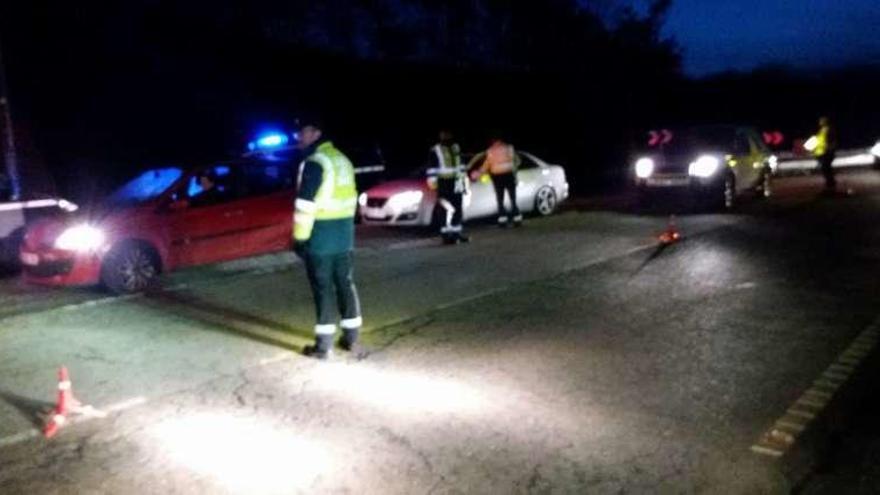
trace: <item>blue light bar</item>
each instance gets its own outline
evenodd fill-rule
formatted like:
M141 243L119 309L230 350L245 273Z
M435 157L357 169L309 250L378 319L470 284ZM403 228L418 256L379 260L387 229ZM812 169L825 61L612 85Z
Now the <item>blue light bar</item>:
M261 149L281 147L289 143L289 138L286 134L280 133L272 133L259 137L256 141L256 147Z

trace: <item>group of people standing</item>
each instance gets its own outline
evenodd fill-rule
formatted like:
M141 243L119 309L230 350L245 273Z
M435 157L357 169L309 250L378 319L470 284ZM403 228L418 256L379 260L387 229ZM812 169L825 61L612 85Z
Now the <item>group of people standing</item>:
M495 191L498 210L498 225L503 226L521 226L523 218L517 205L516 190L517 184L516 173L520 160L512 145L499 138L493 139L485 152L479 153L465 166L462 159L460 146L455 142L453 134L447 130L441 130L437 144L430 149L428 174L431 182L435 181L439 204L445 215L440 232L444 244L455 244L470 241L463 231L463 220L464 196L468 189L470 180L479 180L485 173L490 175ZM510 209L506 207L505 198L509 199Z
M352 162L324 136L323 126L315 119L301 122L296 145L305 158L299 168L298 189L294 207L293 238L294 250L304 262L315 305L316 319L314 343L304 348L304 355L327 360L335 346L334 340L339 326L343 331L338 343L342 350L363 353L358 343L363 322L360 303L353 275L354 219L357 207L357 193ZM494 139L486 151L475 156L466 168L463 164L461 150L450 131L440 131L438 143L432 147L430 178L436 181L439 204L446 214L440 232L445 245L469 241L463 232L463 198L471 180L480 180L485 173L490 175L496 191L499 226L519 226L522 222L522 215L517 206L516 195L518 156L513 147L501 139ZM510 209L505 207L505 197L509 198Z

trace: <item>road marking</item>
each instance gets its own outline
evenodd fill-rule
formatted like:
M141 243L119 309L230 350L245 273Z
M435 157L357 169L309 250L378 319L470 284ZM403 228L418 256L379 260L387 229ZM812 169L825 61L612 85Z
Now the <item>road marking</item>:
M143 294L130 294L126 295L105 297L103 298L90 300L78 303L69 304L55 308L59 311L73 311L85 308L89 308L111 303L114 302L134 299L143 296ZM47 311L50 311L54 308L51 308Z
M6 437L0 438L0 448L1 448L17 444L39 436L42 433L38 430L34 429L30 429L22 432L11 435Z
M147 402L147 399L144 397L137 397L130 399L117 403L102 409L104 412L111 413L120 412L143 404Z
M524 280L516 281L468 296L437 305L419 314L405 316L386 322L374 327L364 326L364 332L374 332L406 323L433 313L471 302L509 290L514 287L545 280L549 277L538 277L531 280ZM656 242L635 246L621 253L606 255L575 266L565 268L561 273L567 273L585 269L617 259L623 258L646 250L658 248Z
M807 411L800 409L796 409L793 407L787 410L786 413L790 415L795 416L809 420L815 419L816 415L815 413Z
M439 246L440 244L437 238L428 238L411 240L398 242L391 244L385 249L391 251L407 249L420 247Z
M799 437L832 400L839 389L855 372L877 345L880 331L880 319L877 319L857 336L850 345L826 368L818 379L795 401L782 418L778 419L774 424L750 449L754 453L774 458L782 457L790 448L796 444Z
M777 427L783 428L787 428L797 433L803 432L806 428L806 424L802 422L797 421L797 418L790 418L786 416L776 422Z
M825 392L814 388L806 390L805 394L824 399L829 399L833 397L832 393Z
M258 362L260 366L264 366L291 359L296 355L291 352L283 352L285 353L280 353L272 357L262 359Z
M795 403L801 405L805 405L809 407L814 407L819 409L823 409L827 404L829 400L819 400L808 397L809 390L804 395L799 398Z
M143 404L147 402L146 397L137 397L122 401L103 408L97 409L90 406L83 407L79 415L73 416L67 418L67 425L80 424L95 419L104 419L111 413L121 412ZM11 446L24 442L42 435L41 431L33 428L6 437L0 438L0 448Z

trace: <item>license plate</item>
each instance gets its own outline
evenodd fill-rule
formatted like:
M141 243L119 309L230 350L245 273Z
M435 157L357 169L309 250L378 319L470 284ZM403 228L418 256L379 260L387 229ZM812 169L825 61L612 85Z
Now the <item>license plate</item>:
M648 185L655 186L685 186L689 184L689 180L685 178L650 178L647 182Z
M23 264L27 266L35 266L39 264L39 255L32 253L20 253L20 259Z

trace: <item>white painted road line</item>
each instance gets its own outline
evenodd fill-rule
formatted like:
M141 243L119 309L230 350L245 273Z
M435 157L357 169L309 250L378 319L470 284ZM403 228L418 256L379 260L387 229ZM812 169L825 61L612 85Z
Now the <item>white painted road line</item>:
M143 404L147 402L146 398L142 397L136 397L106 407L101 409L97 409L90 406L84 406L79 413L81 415L76 415L69 418L66 426L82 423L96 419L104 419L111 413L121 412ZM6 437L0 438L0 448L11 446L41 436L42 432L36 429L31 429L25 431L10 435Z
M0 448L1 448L13 445L29 440L29 439L38 437L41 433L40 431L35 429L31 429L26 431L14 434L6 437L0 438Z

